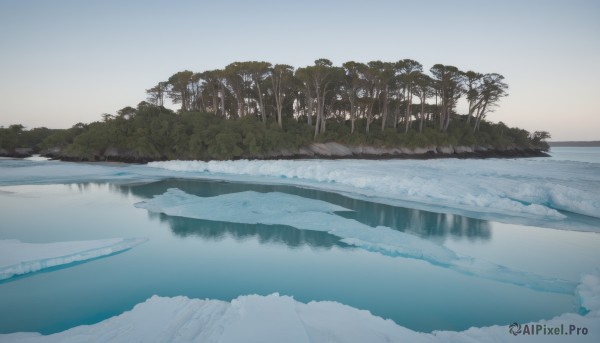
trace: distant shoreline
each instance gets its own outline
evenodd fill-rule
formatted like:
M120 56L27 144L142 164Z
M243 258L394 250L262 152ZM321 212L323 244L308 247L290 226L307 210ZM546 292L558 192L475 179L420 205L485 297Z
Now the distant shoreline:
M600 147L600 141L559 141L555 142L548 142L551 148L552 147Z
M234 158L231 160L304 160L309 159L340 160L344 159L387 160L397 159L416 160L443 159L453 158L460 159L515 158L544 157L551 157L547 153L539 149L513 147L500 149L477 147L454 147L450 146L408 149L404 148L382 148L366 146L352 147L336 143L315 143L295 151L283 150L265 155L260 154L252 155L246 155ZM202 159L185 157L170 159L165 158L159 159L133 156L125 153L123 154L113 154L109 156L99 156L93 161L73 157L47 154L43 156L58 160L74 162L118 162L142 164L156 161L177 160L199 160L207 162L220 159Z
M343 159L388 160L395 159L418 160L457 158L458 159L516 158L541 157L551 157L548 153L539 148L510 146L497 148L490 146L435 146L411 148L403 147L390 148L371 146L355 146L332 142L326 143L313 143L295 150L283 149L264 154L244 154L238 157L231 158L231 160L280 160L319 159L332 160ZM114 149L101 155L95 155L93 159L71 156L58 151L41 151L39 155L55 160L74 162L114 162L142 164L155 161L182 160L218 161L224 159L205 159L194 156L177 156L173 158L155 158L148 156L140 156L130 151ZM0 156L10 158L24 158L31 157L34 152L29 148L28 151L22 151L11 153L1 152Z

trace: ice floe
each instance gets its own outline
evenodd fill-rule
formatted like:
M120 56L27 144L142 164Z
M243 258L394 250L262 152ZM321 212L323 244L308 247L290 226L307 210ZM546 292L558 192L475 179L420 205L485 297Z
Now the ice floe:
M46 243L25 243L14 239L4 240L0 240L0 280L7 279L15 276L38 271L47 268L59 266L109 255L123 251L131 248L146 241L144 238L115 238L111 239Z
M303 230L324 231L341 238L343 242L366 250L383 254L388 256L418 259L462 273L493 280L528 287L536 290L572 294L576 284L565 280L554 278L549 278L526 272L513 270L500 265L459 255L447 247L417 236L382 226L372 227L357 221L339 216L335 212L349 211L348 209L326 202L278 192L261 193L252 191L233 193L209 197L201 197L186 193L180 189L170 188L164 193L134 205L155 213L162 213L166 215L225 222L252 224L285 225Z
M435 331L431 333L416 332L385 319L372 315L369 311L361 310L335 302L325 301L301 303L288 296L273 294L266 296L253 295L241 296L231 301L190 299L182 296L170 298L154 296L135 306L132 310L93 325L80 326L58 333L44 336L37 333L14 333L0 336L2 342L217 342L223 343L252 342L409 342L417 343L482 342L598 342L600 338L600 311L598 302L587 300L598 296L599 272L594 272L583 276L578 292L588 310L587 314L566 313L551 319L528 323L517 323L522 328L533 325L550 328L563 328L567 333L571 326L586 329L586 334L556 335L525 335L523 328L515 337L507 325L473 328L463 331Z

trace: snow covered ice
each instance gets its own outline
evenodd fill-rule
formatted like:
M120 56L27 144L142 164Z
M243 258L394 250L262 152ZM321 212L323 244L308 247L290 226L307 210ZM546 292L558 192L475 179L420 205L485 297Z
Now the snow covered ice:
M336 190L344 189L349 192L357 192L364 195L404 200L466 210L527 217L544 217L556 220L565 217L556 210L563 210L595 217L600 217L600 164L591 163L529 159L511 160L465 160L445 159L441 160L391 160L379 161L343 160L332 161L324 160L294 161L285 160L271 161L170 161L148 163L152 167L180 171L226 175L240 175L279 178L281 183L303 184L307 181L318 183L320 188Z
M351 197L398 206L463 215L479 219L568 230L600 231L599 226L588 219L577 219L576 214L600 218L600 163L592 163L536 158L538 159L440 160L317 160L233 161L175 161L153 162L145 165L67 163L69 162L11 160L3 161L0 170L0 185L39 184L89 182L102 182L123 183L156 181L170 178L207 179L292 185L336 192ZM576 216L563 213L558 211L570 212Z
M129 249L146 241L146 239L140 238L115 238L113 239L108 239L84 241L77 241L46 243L25 243L18 240L11 239L7 240L0 240L0 280L7 279L15 276L38 271L47 268L64 265L75 262L79 262L120 252Z
M446 213L463 214L476 218L551 228L599 231L600 205L600 164L542 159L495 160L448 160L419 161L398 160L378 161L337 160L285 161L220 161L208 162L182 161L154 162L149 165L93 164L19 160L1 161L0 185L41 184L91 182L127 183L160 180L169 178L208 179L290 185L320 189L370 201ZM152 297L128 312L93 325L76 327L47 337L33 332L0 335L1 342L128 341L221 342L252 341L351 342L405 341L418 342L541 342L564 341L563 337L509 335L507 325L470 329L462 332L440 331L429 334L415 332L361 310L333 302L300 303L289 297L274 294L269 296L241 296L231 302L197 299ZM564 314L540 323L549 325L572 324L593 329L584 337L576 337L579 342L600 342L600 276L598 271L583 276L578 286L571 282L507 268L501 265L462 255L443 245L387 227L371 227L335 214L348 209L325 202L281 193L262 193L248 192L203 198L172 189L166 193L137 205L150 211L169 215L232 222L288 225L299 229L325 231L358 248L385 255L417 259L461 273L541 290L563 293L575 292L585 312ZM70 253L63 251L53 257L41 256L24 264L29 271L56 262L73 262L72 257L82 255L81 244ZM114 241L99 250L114 252ZM572 221L578 215L589 216L580 222ZM9 240L0 244L30 244ZM7 275L6 263L2 262L0 270ZM92 243L84 255L94 251ZM0 256L7 250L1 245Z
M338 216L334 212L349 211L348 209L326 202L278 192L262 193L249 191L220 195L212 197L199 197L171 187L165 193L134 205L152 212L175 216L216 221L251 224L286 225L302 230L324 231L341 238L343 242L370 251L393 257L397 256L423 260L435 265L454 270L461 273L532 288L536 290L572 294L575 284L565 280L544 277L531 273L513 270L506 267L489 262L459 255L446 247L416 236L386 227L371 227L354 220Z
M324 301L301 303L288 296L273 294L266 296L248 295L229 301L190 299L186 297L176 297L170 298L154 296L124 313L93 325L80 326L55 334L44 336L37 333L14 333L0 336L0 341L9 342L203 342L237 343L242 342L411 342L417 343L484 342L565 342L565 336L525 335L514 336L509 333L508 325L473 328L460 332L450 331L435 331L431 333L420 333L398 325L391 321L372 315L369 311L361 310L335 302ZM566 313L546 321L531 323L556 327L562 324L589 328L586 336L569 336L573 342L598 342L600 338L600 304L597 300L599 295L600 273L596 271L584 275L577 291L588 314Z

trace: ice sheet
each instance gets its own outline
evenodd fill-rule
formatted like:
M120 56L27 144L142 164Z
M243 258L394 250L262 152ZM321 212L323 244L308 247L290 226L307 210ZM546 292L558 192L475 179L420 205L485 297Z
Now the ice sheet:
M540 159L440 160L384 160L380 161L348 160L212 161L176 161L154 162L144 165L75 163L51 161L2 160L0 164L0 185L94 182L130 183L176 178L194 178L295 185L337 192L351 197L398 206L463 215L475 218L509 223L571 230L600 231L597 218L600 218L600 164L539 158ZM559 210L575 213L567 218ZM578 218L577 213L590 217Z
M293 184L299 181L309 181L322 184L344 185L348 189L382 197L407 200L469 210L530 217L565 218L558 209L600 218L600 164L542 159L492 160L465 160L445 159L441 160L388 160L384 161L338 160L334 161L320 160L298 161L281 160L275 161L170 161L149 163L150 167L187 172L270 177L285 179L285 183Z
M355 220L338 216L334 212L348 211L348 209L322 201L279 192L262 193L250 191L226 194L212 197L199 197L171 187L165 193L148 200L135 204L136 207L146 209L151 212L175 216L207 220L251 224L285 225L304 230L324 231L339 237L346 243L366 250L383 254L388 256L418 259L462 273L531 288L536 290L571 294L575 287L575 283L555 278L544 277L531 273L513 270L500 265L459 255L446 247L420 237L386 227L371 227Z
M43 269L87 260L112 254L126 250L146 241L144 238L116 238L110 239L84 241L77 241L46 243L25 243L15 239L5 240L0 240L0 280L7 279L15 276L38 271Z
M251 295L239 297L231 301L189 299L185 297L169 298L154 296L125 313L93 325L76 327L56 334L44 336L36 333L17 333L0 336L2 342L215 342L226 343L249 342L401 342L427 343L474 342L600 342L600 319L598 311L591 311L585 315L566 313L546 321L542 320L536 323L517 323L523 326L535 324L556 327L574 325L588 330L586 335L573 336L537 335L514 335L510 333L508 325L474 328L459 332L449 331L436 331L432 333L420 333L398 325L392 321L372 315L369 311L361 310L335 302L326 301L301 303L288 296L273 294L266 296ZM582 285L600 283L600 276L597 271L583 277ZM585 304L589 297L598 297L598 288L592 288L593 293L580 293Z
M0 160L0 186L11 185L38 184L80 183L95 182L104 182L121 183L160 180L169 177L173 172L157 170L157 169L152 170L146 166L138 165L131 165L120 163L82 163L55 161L47 161L37 160L33 161L25 159Z

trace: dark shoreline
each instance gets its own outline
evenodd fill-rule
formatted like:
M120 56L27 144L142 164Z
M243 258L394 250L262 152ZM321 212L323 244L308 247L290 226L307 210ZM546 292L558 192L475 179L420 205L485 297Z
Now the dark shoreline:
M539 149L525 148L515 148L511 149L492 149L461 152L439 152L434 149L423 152L406 153L400 152L390 153L386 152L370 153L334 154L306 153L294 152L273 153L269 155L249 156L240 156L231 160L308 160L312 159L335 160L355 160L359 159L370 160L389 160L393 159L412 160L451 159L477 159L500 158L506 159L519 158L544 157L550 157L549 154ZM207 160L183 156L180 158L151 158L139 156L123 155L101 156L97 156L92 160L69 156L59 156L51 154L40 154L42 156L57 160L73 162L117 162L137 164L144 164L155 161L180 160L197 160L207 162L212 160ZM29 156L19 156L19 158L27 157Z

